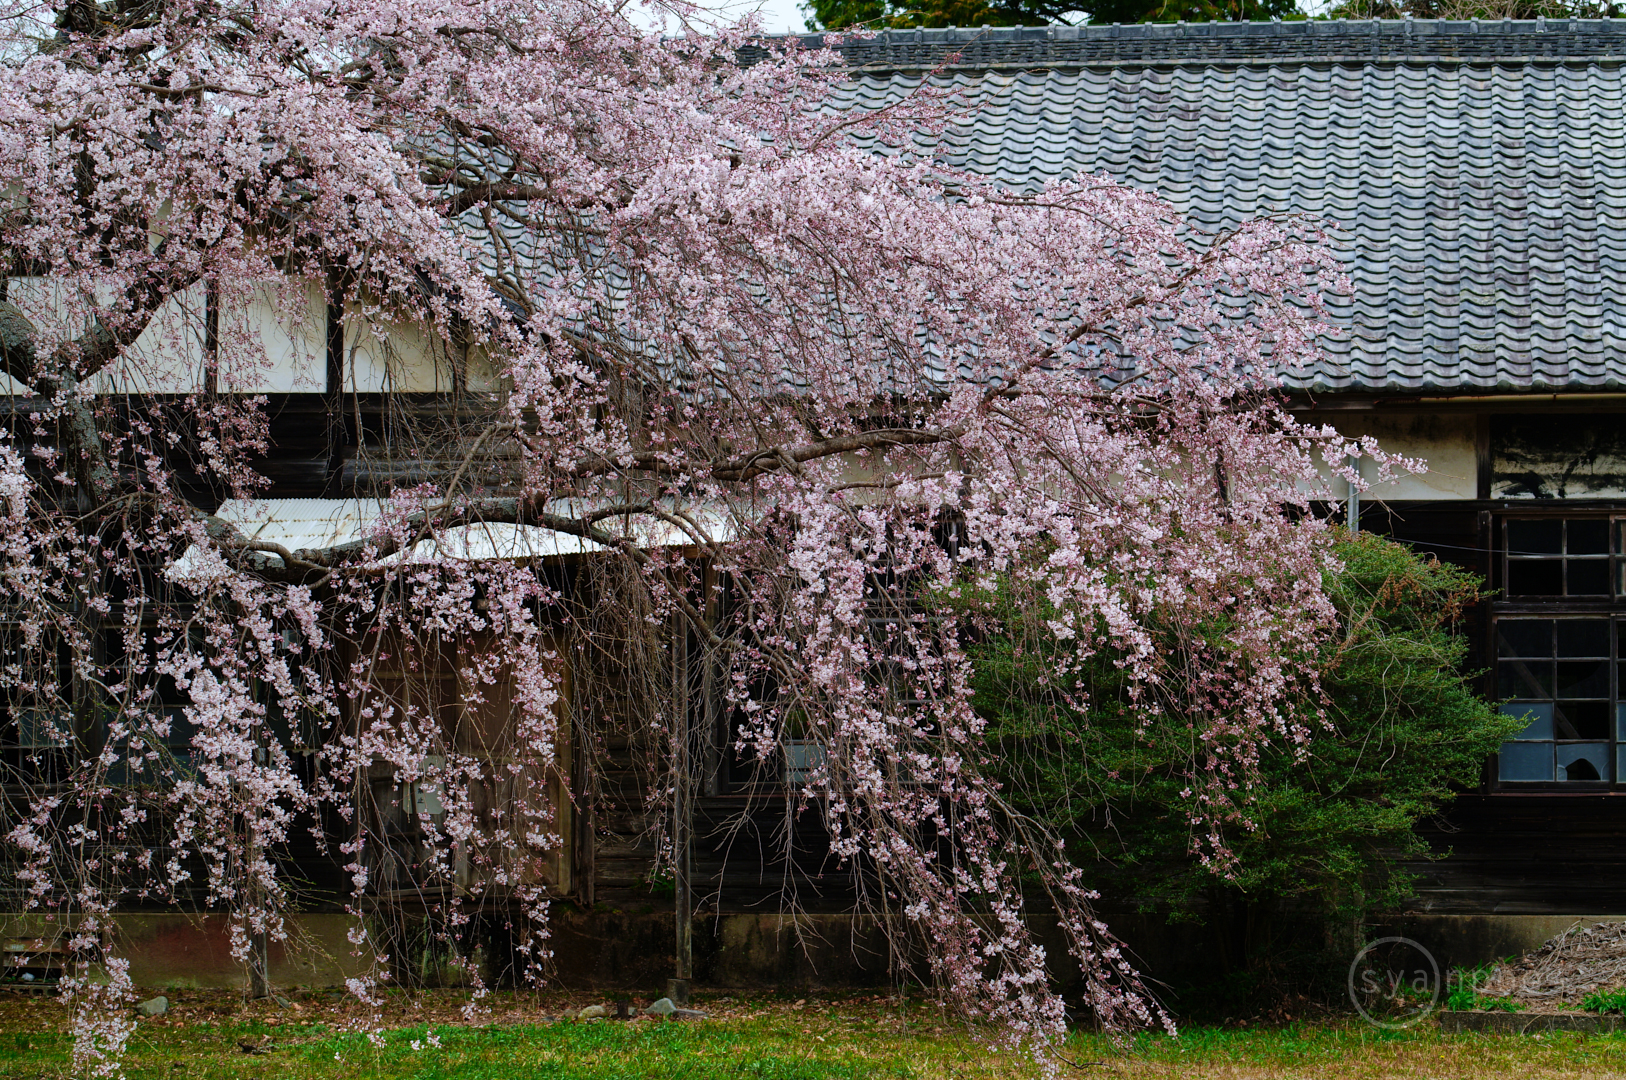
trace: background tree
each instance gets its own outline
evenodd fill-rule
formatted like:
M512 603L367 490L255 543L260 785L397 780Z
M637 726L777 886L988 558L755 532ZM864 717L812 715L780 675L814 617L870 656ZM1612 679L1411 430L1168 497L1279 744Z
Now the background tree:
M1405 18L1462 20L1471 19L1534 19L1538 17L1557 18L1615 18L1620 16L1620 5L1582 0L1571 3L1534 0L1403 0L1350 0L1332 7L1327 17L1354 19L1396 19Z
M1238 812L1233 787L1274 739L1301 740L1333 611L1319 584L1328 531L1305 511L1319 486L1315 457L1340 464L1361 448L1291 419L1261 373L1313 357L1323 287L1339 279L1314 230L1286 220L1197 236L1158 198L1091 177L1023 195L942 167L928 150L953 108L927 91L864 115L829 111L824 98L840 59L777 45L754 67L737 63L748 29L659 37L586 0L13 2L0 6L0 362L13 383L0 455L0 556L9 643L0 684L34 740L6 788L6 835L25 902L74 925L77 1070L112 1069L128 1030L129 976L104 932L120 905L176 902L189 891L232 917L240 957L286 933L299 882L279 853L303 829L345 869L352 910L377 910L410 885L454 927L489 906L544 960L548 890L536 871L559 847L548 788L559 783L561 663L572 661L574 718L588 732L614 710L588 676L606 669L635 703L672 791L689 782L678 664L703 672L736 742L771 765L789 737L823 754L781 812L818 814L866 909L920 947L950 1002L1043 1049L1063 1031L1064 1012L1023 919L1023 878L1045 890L1087 978L1084 1004L1111 1025L1155 1016L1050 832L1001 809L952 609L920 610L921 590L1028 566L1017 587L1068 612L1052 631L1076 643L1054 674L1066 680L1099 649L1123 657L1126 694L1162 685L1155 641L1170 619L1231 621L1183 676L1210 702L1191 788L1211 824ZM345 382L369 348L388 367L394 343L428 349L453 388L432 408L398 403L350 461L336 442L325 474L329 495L381 500L353 538L289 550L214 512L273 490L265 398L243 390L278 363L323 373L330 428L362 422ZM386 824L392 783L437 792L443 805L404 861ZM495 535L583 555L569 588L539 559L498 555ZM1218 864L1236 861L1216 823L1200 841ZM487 707L503 716L474 748L468 726Z
M997 621L1005 630L973 647L975 707L987 720L1012 803L1070 839L1098 888L1117 902L1211 926L1217 951L1236 970L1248 965L1270 946L1260 927L1283 920L1282 903L1296 905L1344 930L1406 899L1415 876L1402 864L1427 857L1428 847L1413 827L1479 781L1484 761L1522 725L1474 693L1475 673L1465 667L1470 642L1455 626L1465 608L1481 600L1474 575L1371 534L1343 537L1332 550L1338 568L1325 571L1325 591L1337 612L1339 632L1318 645L1326 707L1320 722L1306 712L1303 740L1279 742L1263 750L1240 813L1218 822L1237 860L1219 875L1199 840L1214 823L1189 798L1203 725L1177 693L1136 697L1112 654L1098 654L1074 684L1051 681L1052 654L1071 648L1047 630L1055 615L1043 604L1017 614L1001 590L976 601L1004 608ZM1191 645L1165 635L1159 661L1174 670L1188 663ZM1221 619L1198 626L1196 648L1230 627Z
M858 26L871 29L934 28L955 27L1073 25L1081 23L1123 23L1197 21L1241 21L1303 17L1295 0L1084 0L1080 3L1047 3L1042 0L1005 0L995 3L970 0L813 0L802 6L808 31L837 30Z
M1006 0L996 3L968 0L812 0L801 7L808 31L837 30L859 27L874 29L1028 26L1159 22L1259 21L1310 18L1296 0L1087 0L1071 6L1037 0ZM1583 0L1574 3L1527 0L1348 0L1314 16L1320 18L1351 19L1449 19L1615 18L1620 16L1620 5Z

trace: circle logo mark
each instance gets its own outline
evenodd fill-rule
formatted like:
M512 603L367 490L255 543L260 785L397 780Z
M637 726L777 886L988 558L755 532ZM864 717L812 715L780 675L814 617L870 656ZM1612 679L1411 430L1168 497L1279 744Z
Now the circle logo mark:
M1411 1026L1432 1014L1438 1006L1443 986L1439 965L1430 951L1418 942L1404 937L1384 937L1367 944L1354 958L1348 973L1348 989L1351 1002L1362 1017L1374 1027L1396 1031Z

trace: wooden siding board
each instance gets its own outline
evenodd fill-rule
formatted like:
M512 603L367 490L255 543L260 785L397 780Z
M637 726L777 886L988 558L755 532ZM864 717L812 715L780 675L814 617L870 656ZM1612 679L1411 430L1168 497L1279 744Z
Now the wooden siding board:
M1440 815L1418 828L1434 852L1447 856L1439 861L1409 864L1420 880L1410 909L1420 912L1460 914L1510 913L1571 914L1626 913L1626 795L1561 795L1541 796L1468 794L1460 797Z

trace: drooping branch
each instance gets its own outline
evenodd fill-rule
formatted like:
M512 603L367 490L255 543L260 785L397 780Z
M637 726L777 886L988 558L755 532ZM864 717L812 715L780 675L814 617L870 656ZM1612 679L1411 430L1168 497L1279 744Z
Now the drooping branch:
M884 451L905 446L930 446L954 441L965 434L965 426L958 425L942 429L879 428L792 445L767 446L719 461L700 463L696 471L719 482L742 483L789 467L839 455L867 451ZM671 452L639 451L613 457L592 455L565 472L568 477L581 478L622 473L639 473L667 476L685 475L686 463ZM537 440L521 434L520 438L529 445L540 445Z
M836 862L879 870L895 897L857 887L854 910L896 910L958 1006L1045 1041L1063 1037L1062 1010L1023 920L1015 867L1050 839L1000 817L999 795L978 769L987 746L967 694L963 640L935 597L1020 567L1082 655L1110 640L1149 684L1147 625L1167 613L1237 628L1210 672L1222 705L1204 717L1236 778L1300 682L1294 659L1317 630L1317 523L1298 509L1317 480L1304 433L1259 404L1253 372L1306 353L1314 310L1295 307L1314 254L1279 223L1227 240L1224 259L1192 248L1167 205L1100 180L1054 184L1030 199L918 151L958 115L924 91L905 109L830 111L831 59L793 53L739 68L742 34L657 40L582 0L517 0L518 8L448 0L433 11L269 1L222 10L156 3L80 17L85 38L0 53L0 146L40 149L0 160L0 190L20 192L32 216L0 216L0 242L31 266L80 266L92 280L141 283L59 350L43 350L21 307L0 308L5 367L36 393L12 425L64 429L44 479L23 436L0 444L1 500L9 587L35 629L76 636L75 673L98 687L107 754L37 802L38 852L64 847L48 804L122 807L115 771L197 765L173 790L186 830L125 817L133 849L168 844L206 862L208 894L268 934L294 901L266 838L289 835L291 815L346 820L340 902L382 911L398 888L457 888L446 919L472 919L478 890L542 919L549 890L507 858L557 851L547 796L522 791L561 745L554 643L606 655L620 703L635 685L648 699L577 716L587 746L616 707L647 718L650 746L667 747L686 693L674 669L693 660L723 737L773 752L812 740L826 759L802 778L773 773L776 807L817 813ZM327 307L328 496L380 501L380 526L326 547L202 515L220 501L291 496L268 412L254 395L203 391L118 411L83 392L112 363L161 386L163 351L130 347L196 263L210 280L205 351L250 371L282 364L315 305ZM1092 987L1124 974L1093 954L1089 899L1047 850L1035 872L1068 919ZM474 558L456 548L485 524L579 539L565 568L541 558ZM1147 376L1129 392L1068 357L1083 337L1130 343ZM411 859L398 849L399 783L438 784L445 822L423 815ZM501 753L471 753L445 725L453 680L465 709L492 708ZM444 394L388 394L420 383L428 358L462 366ZM1175 482L1224 455L1230 516L1205 485ZM119 903L133 887L89 858L73 869ZM199 736L149 758L137 748L168 738L178 708ZM272 710L322 729L314 764ZM99 896L43 857L32 866L71 897ZM1104 1022L1144 1020L1133 1001L1102 995ZM366 351L385 394L378 414L363 399ZM62 512L61 480L83 487L97 505ZM668 789L677 754L652 760L649 791ZM1216 781L1202 805L1237 813L1235 790ZM347 438L361 445L366 470L343 468ZM594 575L616 589L562 595ZM164 677L184 702L156 699Z
M78 338L60 343L46 357L39 353L39 330L21 309L9 301L0 300L0 371L44 398L99 374L122 356L125 350L143 334L166 301L194 285L202 276L197 272L190 272L165 280L152 279L126 290L127 310L110 326L99 311L88 317L88 327ZM165 246L162 242L152 256L162 260Z
M111 506L119 488L118 471L109 456L90 397L82 391L83 384L114 364L145 330L172 292L155 281L126 291L132 310L111 328L99 313L91 316L87 330L77 339L59 344L46 356L40 356L38 329L21 309L9 301L0 301L0 371L44 399L53 399L62 413L59 426L63 436L62 448L84 496L95 506ZM199 278L197 273L182 277L177 287L182 292Z
M895 428L874 429L843 436L833 437L793 446L776 446L763 448L714 467L711 472L712 478L726 482L743 482L771 472L816 460L861 451L880 451L903 446L926 446L950 442L964 435L966 429L961 425L938 430Z
M206 533L228 553L239 553L238 564L244 569L268 580L290 583L306 583L328 577L334 570L351 565L388 565L388 560L449 530L487 525L506 525L543 528L595 543L609 550L637 547L636 540L602 529L599 523L612 518L661 514L651 503L612 504L575 516L543 510L547 499L498 499L467 501L458 506L413 513L404 520L404 529L316 548L289 549L279 543L245 537L235 524L216 517L206 517Z

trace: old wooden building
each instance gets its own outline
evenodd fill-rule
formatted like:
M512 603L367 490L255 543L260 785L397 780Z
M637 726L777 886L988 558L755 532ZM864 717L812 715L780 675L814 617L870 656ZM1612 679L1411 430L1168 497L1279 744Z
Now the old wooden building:
M1336 326L1317 369L1280 373L1296 412L1425 463L1427 469L1355 494L1335 480L1333 512L1484 576L1496 598L1471 614L1468 628L1487 694L1530 722L1443 815L1421 826L1444 860L1421 864L1418 894L1396 919L1450 961L1479 962L1532 945L1581 916L1626 914L1626 517L1626 24L1580 20L1406 21L1164 25L896 31L841 48L855 71L836 107L867 108L898 100L926 82L957 90L971 108L967 119L924 148L952 163L1031 191L1049 180L1099 173L1163 194L1198 230L1221 231L1255 215L1304 214L1324 222L1352 286L1331 305ZM693 860L695 906L716 917L696 940L703 967L722 981L748 970L813 971L777 946L763 947L760 915L792 887L806 909L838 918L822 931L845 945L821 953L840 972L854 950L838 915L851 907L848 876L826 860L818 828L786 828L782 801L732 772L728 753L716 751L698 780ZM578 875L587 898L631 913L651 907L631 757L619 798L607 791ZM607 979L628 968L626 952L585 942L577 962ZM1144 928L1130 935L1151 959L1161 950Z
M1317 370L1283 373L1298 412L1427 462L1427 472L1377 486L1351 501L1358 523L1483 574L1496 593L1473 628L1487 692L1531 723L1486 766L1480 784L1424 828L1449 859L1426 865L1410 919L1460 954L1505 952L1581 915L1626 914L1626 501L1626 25L1592 20L1405 21L1271 23L892 32L846 51L858 72L845 98L853 108L896 99L926 78L961 90L975 111L934 148L948 160L1020 186L1097 172L1162 193L1200 229L1221 230L1253 215L1308 214L1324 220L1353 287L1333 308L1340 329Z
M1338 327L1317 369L1282 373L1295 410L1427 464L1427 470L1356 494L1338 489L1328 510L1486 576L1497 597L1476 614L1475 643L1490 694L1531 721L1445 814L1424 828L1449 857L1425 867L1410 922L1453 942L1459 956L1506 951L1577 915L1626 915L1626 305L1626 24L1580 20L1430 22L1413 20L897 31L841 48L854 70L835 107L860 108L896 100L928 80L959 89L973 110L929 149L946 160L1022 188L1097 172L1161 193L1200 230L1221 230L1256 215L1305 214L1324 220L1353 287L1331 306ZM385 346L319 302L279 368L232 388L269 395L272 487L263 503L241 509L243 527L269 539L354 536L379 490L412 477L379 471L413 455L388 446L403 416L477 425L489 377L476 357L454 355L404 332ZM770 915L791 889L807 912L838 918L851 909L851 876L831 862L815 822L784 815L788 786L809 763L788 757L771 777L730 751L725 719L695 707L688 860L702 976L722 983L780 977L838 977L881 959L828 923L825 967L798 959ZM574 801L558 796L568 841L548 877L576 914L561 910L556 938L566 979L647 986L672 971L671 890L649 876L655 839L638 739L632 729L594 734L601 765L586 784L585 749L561 759L583 785ZM220 944L161 943L185 929L154 914L129 932L171 958L148 971L230 972ZM313 848L290 853L314 885L307 913L320 938L342 940L339 867ZM436 813L435 796L380 771L373 786L409 850L413 817ZM529 546L522 536L493 542L487 557L533 559L569 589L585 550ZM26 723L7 724L6 760L16 769L32 748ZM196 389L180 385L124 387L146 395ZM318 964L286 979L316 981L333 973Z

